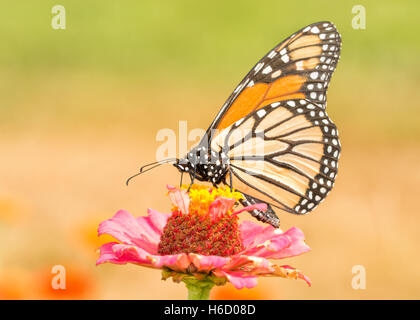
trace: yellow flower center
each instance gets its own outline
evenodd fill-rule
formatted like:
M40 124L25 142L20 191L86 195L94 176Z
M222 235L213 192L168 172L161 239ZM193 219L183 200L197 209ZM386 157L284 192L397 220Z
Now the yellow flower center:
M234 189L231 190L230 187L224 186L216 188L210 187L203 185L193 184L190 189L189 194L190 201L189 210L190 214L206 214L212 202L214 202L217 197L223 197L233 199L237 201L244 198L242 194ZM189 187L189 185L182 185L181 188L187 190Z

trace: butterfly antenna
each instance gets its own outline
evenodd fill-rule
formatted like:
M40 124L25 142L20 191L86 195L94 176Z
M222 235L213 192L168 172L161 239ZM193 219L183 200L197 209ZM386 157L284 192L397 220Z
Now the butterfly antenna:
M148 164L141 167L139 173L136 174L128 178L126 182L126 185L128 185L131 180L136 177L159 166L170 162L174 162L178 160L177 158L169 158L164 160L151 163Z

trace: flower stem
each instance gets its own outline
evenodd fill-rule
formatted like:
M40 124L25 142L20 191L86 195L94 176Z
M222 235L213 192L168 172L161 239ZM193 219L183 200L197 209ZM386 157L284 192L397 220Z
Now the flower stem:
M206 280L190 279L186 279L182 281L184 281L188 290L188 300L208 300L209 298L210 291L213 287L216 284L212 281Z

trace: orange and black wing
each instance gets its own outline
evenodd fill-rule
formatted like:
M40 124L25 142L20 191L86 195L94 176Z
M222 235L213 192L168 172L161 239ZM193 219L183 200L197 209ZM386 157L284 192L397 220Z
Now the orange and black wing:
M240 119L270 103L275 102L294 99L305 99L318 105L325 109L326 99L326 93L330 79L339 58L341 45L341 37L332 23L324 21L312 24L300 30L275 47L259 61L239 84L223 106L209 128L208 133L212 130L223 130Z
M232 181L235 188L243 193L245 197L242 204L247 205L257 202L266 202L270 209L265 213L257 211L251 213L259 219L278 227L279 221L271 206L296 214L305 214L311 211L325 198L332 188L336 177L340 147L337 129L325 111L326 103L326 91L340 55L341 38L334 25L329 22L319 22L303 28L278 45L259 61L240 83L228 99L211 125L206 136L213 152L228 154L230 171L225 178L226 183Z

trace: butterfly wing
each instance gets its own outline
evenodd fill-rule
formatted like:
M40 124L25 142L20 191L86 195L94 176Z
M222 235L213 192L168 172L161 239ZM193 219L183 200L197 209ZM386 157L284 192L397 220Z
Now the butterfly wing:
M339 58L341 45L341 38L334 25L330 22L323 21L309 25L295 33L271 50L256 64L235 89L223 106L209 128L207 137L211 136L210 131L215 129L222 130L249 114L272 102L293 99L305 99L318 104L321 108L325 108L326 100L326 93L330 79Z
M337 129L325 112L326 102L326 92L333 72L339 59L341 47L341 38L334 25L330 22L323 21L306 26L269 51L251 70L239 84L223 106L209 128L203 142L207 141L215 152L227 151L230 163L230 171L226 177L226 181L232 180L234 187L244 194L243 205L249 205L259 201L269 204L268 210L264 213L255 210L251 213L260 220L278 226L279 220L271 206L296 214L305 214L314 209L326 196L333 186L337 170L337 163L340 151Z
M252 198L257 199L288 212L298 214L306 214L318 206L325 198L333 187L338 167L338 161L341 149L336 126L328 116L324 108L307 99L291 99L278 101L267 104L236 122L223 130L212 141L211 149L226 153L229 159L231 176L226 177L227 182L232 178L233 186L245 195L244 204L253 203ZM274 222L276 217L270 217L271 213L265 218Z

